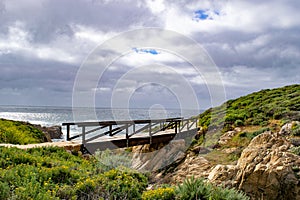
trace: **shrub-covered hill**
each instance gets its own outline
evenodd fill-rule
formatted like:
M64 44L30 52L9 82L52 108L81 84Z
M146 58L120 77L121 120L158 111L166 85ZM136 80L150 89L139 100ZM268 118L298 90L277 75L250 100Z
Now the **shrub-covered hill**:
M0 119L0 143L21 144L21 145L26 144L40 143L45 141L45 135L43 132L32 125L28 123L24 122L7 120L5 119Z
M222 129L223 131L227 131L239 126L250 125L254 125L267 126L270 122L270 120L278 120L285 121L296 120L300 120L300 85L291 85L280 88L263 90L238 98L234 100L230 100L218 107L209 109L203 113L199 115L199 125L206 129L207 127Z
M148 179L146 175L131 169L125 168L122 164L125 158L126 154L120 155L110 151L98 152L93 156L86 159L79 154L75 155L57 147L35 148L24 150L13 148L0 147L0 199L29 199L41 200L58 199L78 200L111 199L118 199L129 200L133 199L152 200L158 199L163 200L169 200L178 199L182 200L189 199L198 199L199 196L204 200L208 199L215 200L219 199L230 200L234 199L239 200L248 200L249 198L242 193L234 189L226 189L204 182L200 179L187 179L182 185L172 186L168 185L150 190L146 190L148 183Z

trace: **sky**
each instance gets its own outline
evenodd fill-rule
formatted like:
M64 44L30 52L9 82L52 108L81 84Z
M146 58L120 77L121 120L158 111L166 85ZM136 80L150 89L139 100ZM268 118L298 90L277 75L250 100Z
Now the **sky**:
M200 73L185 59L166 48L159 48L150 45L153 38L144 38L149 41L150 47L144 47L133 43L128 52L111 51L102 51L99 60L110 54L121 56L107 67L102 74L96 70L90 73L98 78L96 86L88 89L93 92L95 105L99 107L111 107L115 101L127 101L123 104L114 104L118 106L142 107L149 108L164 107L175 108L188 106L189 102L183 102L182 98L196 98L201 109L217 105L228 99L236 98L262 89L279 87L292 84L299 84L300 76L300 2L296 0L224 0L178 1L156 0L145 1L127 0L27 0L0 0L0 105L61 106L72 106L74 102L74 90L80 71L88 62L91 54L107 41L113 41L117 37L129 31L151 28L172 31L197 43L202 49L201 54L192 47L186 52L196 60L208 56L217 69L212 76L218 82L207 81L202 73L209 74L210 69ZM163 39L172 47L181 45L182 40L166 38ZM214 84L224 89L223 97L213 102L214 94L221 94L219 89L214 90ZM121 93L129 90L129 99L123 99ZM90 81L88 75L84 81ZM84 100L81 105L85 106Z

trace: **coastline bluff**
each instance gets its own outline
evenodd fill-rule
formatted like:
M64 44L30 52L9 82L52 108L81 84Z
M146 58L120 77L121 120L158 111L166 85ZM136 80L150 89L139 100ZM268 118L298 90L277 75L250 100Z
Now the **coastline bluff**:
M196 178L203 178L215 184L231 188L236 188L245 192L252 199L266 199L270 200L281 199L288 199L295 200L300 199L300 156L290 151L294 148L299 148L300 137L291 139L291 128L293 123L300 124L299 122L292 122L283 126L279 132L273 133L269 131L264 132L253 138L247 147L243 150L239 159L233 164L228 165L222 164L214 164L209 161L200 154L196 155L187 153L183 161L173 169L172 173L167 173L167 175L157 174L156 178L162 182L182 182L185 178L193 176Z
M238 161L237 165L216 165L209 174L208 179L209 181L231 187L235 187L245 192L254 199L258 198L271 200L280 199L300 199L300 176L299 172L300 162L300 156L293 154L289 150L293 145L284 136L280 134L281 132L274 134L268 131L257 136L250 142L249 146L244 149Z

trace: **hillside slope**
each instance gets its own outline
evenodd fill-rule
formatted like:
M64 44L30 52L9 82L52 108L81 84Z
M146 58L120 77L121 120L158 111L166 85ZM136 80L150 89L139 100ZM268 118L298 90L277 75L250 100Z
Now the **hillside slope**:
M218 107L209 109L203 113L199 115L199 125L201 129L193 141L184 158L180 161L161 172L157 177L164 177L161 182L176 183L183 181L187 177L205 178L214 183L237 188L242 190L255 200L264 197L263 199L280 199L285 198L287 194L290 200L300 198L300 130L300 85L293 85L280 88L264 90L247 95L234 100L230 100Z
M206 127L212 126L213 127L219 127L224 123L223 131L232 130L235 126L250 125L259 125L264 126L268 125L269 121L273 119L278 120L300 120L300 85L291 85L280 88L263 90L238 98L234 100L230 100L218 107L209 109L203 113L199 115L199 125ZM213 115L215 115L214 120L211 120ZM222 116L222 118L218 118L217 116Z

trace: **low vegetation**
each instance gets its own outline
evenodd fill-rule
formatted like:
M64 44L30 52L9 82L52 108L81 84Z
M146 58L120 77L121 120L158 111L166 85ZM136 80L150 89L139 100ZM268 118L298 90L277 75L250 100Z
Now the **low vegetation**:
M115 168L111 168L112 166L105 165L105 167L98 162L103 163L102 156L91 157L87 160L78 155L73 155L62 149L56 147L36 148L26 150L22 150L15 148L0 147L0 199L48 199L130 199L143 199L147 200L164 199L183 199L194 199L194 197L202 195L206 199L246 199L243 194L232 189L220 188L193 178L178 186L168 187L160 187L153 190L146 190L148 183L148 179L146 175L119 165L120 164L114 163ZM111 153L106 150L105 154Z
M251 200L246 195L234 189L231 189L220 187L215 186L209 183L205 182L201 179L196 179L192 177L193 178L187 179L185 180L183 184L177 187L175 192L178 199L185 200L201 199L202 200Z
M270 122L270 120L280 120L284 122L292 120L300 120L300 116L299 112L300 108L300 85L290 85L292 86L281 87L283 88L270 89L264 90L250 94L246 96L241 97L234 100L230 100L218 107L209 109L203 113L199 115L199 125L203 127L210 127L210 129L219 128L217 129L222 129L223 132L231 130L235 127L238 127L248 125L258 125L263 127L268 125Z
M214 149L204 156L212 163L217 164L232 164L238 160L242 151L250 142L254 137L266 131L278 132L281 126L287 122L300 120L300 85L293 85L280 88L263 90L238 98L234 100L230 100L218 107L209 109L199 115L199 124L205 134L205 139L202 137L198 137L197 140L194 140L190 149L193 149L197 146L202 146ZM237 132L224 144L219 144L218 142L222 135L227 132L234 130ZM292 125L292 130L291 137L300 137L300 125L296 123ZM299 150L294 149L295 153Z
M98 161L92 157L88 160L84 159L79 156L72 155L63 149L51 147L47 148L38 148L23 150L12 148L8 148L0 147L0 199L102 199L137 199L141 198L142 192L145 190L148 183L146 176L133 170L122 168L117 168L106 171L97 165Z
M0 143L22 144L28 144L39 143L44 141L44 133L30 124L23 122L0 119Z

